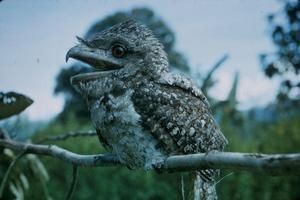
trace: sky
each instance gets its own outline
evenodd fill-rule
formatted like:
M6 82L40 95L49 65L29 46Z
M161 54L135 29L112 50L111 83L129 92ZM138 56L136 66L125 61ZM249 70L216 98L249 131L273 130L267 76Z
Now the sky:
M65 62L65 55L69 48L76 44L75 35L83 36L89 27L96 21L121 10L127 11L133 8L146 7L154 10L157 15L163 19L176 34L176 49L183 53L194 70L203 74L219 59L225 54L229 54L230 58L215 74L215 78L218 82L211 91L210 94L218 99L225 99L231 86L235 72L240 72L240 82L237 95L240 109L246 109L256 106L262 106L274 100L277 88L279 84L278 80L270 80L265 77L261 69L258 57L260 53L271 52L275 49L269 35L266 15L280 10L280 3L275 0L256 1L234 0L225 1L219 0L189 0L185 1L175 0L160 0L144 1L126 0L122 1L114 0L90 0L82 1L78 0L68 1L59 0L43 1L29 0L25 1L11 0L5 0L0 3L0 91L6 92L11 91L19 92L28 95L36 102L24 112L33 120L45 120L55 116L61 111L64 103L62 96L54 96L55 79L61 68L69 66Z

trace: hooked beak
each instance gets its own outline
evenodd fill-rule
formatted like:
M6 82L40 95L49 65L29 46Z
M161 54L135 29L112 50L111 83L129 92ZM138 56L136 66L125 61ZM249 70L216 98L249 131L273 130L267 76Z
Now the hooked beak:
M114 70L122 68L122 67L121 63L117 63L116 61L109 60L107 54L106 50L102 49L97 49L90 47L83 43L80 43L69 50L66 55L66 62L71 58L81 61L92 66L93 67L97 70L96 72L81 74L71 77L71 84L73 85L77 84L82 81L86 81L103 77L104 74L110 73Z
M110 60L108 60L105 50L99 49L96 50L83 44L80 44L73 47L67 52L66 57L66 62L71 58L81 61L90 65L100 71L112 70L121 68L120 63L117 63Z

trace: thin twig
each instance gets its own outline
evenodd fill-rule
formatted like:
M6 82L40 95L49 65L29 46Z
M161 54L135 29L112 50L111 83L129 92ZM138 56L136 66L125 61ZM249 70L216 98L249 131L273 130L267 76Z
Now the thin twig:
M73 170L72 181L70 187L70 188L67 195L66 200L71 200L75 191L76 185L77 185L78 175L78 166L74 165L73 166Z
M19 153L15 159L11 162L6 172L5 173L0 186L0 199L2 198L3 192L5 188L6 182L7 184L8 178L9 176L12 171L12 170L16 164L19 159L24 155L25 155L25 151L24 151L20 153Z
M48 141L56 141L65 140L71 137L76 137L95 136L97 135L95 131L91 131L91 130L89 131L83 131L69 132L65 134L54 136L48 136L44 138L43 138L36 143L40 144Z
M234 174L234 172L232 172L228 173L227 175L225 175L218 180L216 181L215 185L219 184L222 180Z
M226 152L213 152L209 153L203 153L184 155L177 155L168 157L162 165L160 162L161 170L170 172L187 171L195 171L205 169L227 169L235 171L245 170L250 172L271 174L272 175L300 175L300 153L290 154L266 154L248 153ZM30 153L42 155L46 155L57 158L73 165L93 167L100 166L110 166L121 165L118 157L111 154L83 155L77 154L56 146L54 145L38 145L7 140L0 139L0 146L15 150L23 151L26 153Z
M185 200L185 189L184 180L184 176L182 172L181 174L181 188L182 200Z

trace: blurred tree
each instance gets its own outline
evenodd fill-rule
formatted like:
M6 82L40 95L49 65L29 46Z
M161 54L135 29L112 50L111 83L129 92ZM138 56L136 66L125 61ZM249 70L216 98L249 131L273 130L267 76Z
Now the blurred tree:
M79 93L74 90L70 83L70 78L75 75L77 74L84 73L91 71L92 71L92 69L84 66L85 65L78 63L76 63L71 66L67 68L62 69L56 79L56 86L54 92L55 94L59 94L61 93L64 95L65 99L65 104L63 110L60 114L58 118L59 120L66 121L70 116L71 115L75 115L77 119L83 119L81 120L88 118L89 114L84 101L82 97L79 94Z
M237 92L239 80L239 74L240 73L236 72L231 88L226 99L224 100L219 101L215 101L212 105L212 110L214 114L216 119L219 123L223 122L223 124L226 120L226 123L230 124L235 127L240 129L241 131L244 126L245 120L245 119L241 111L240 112L237 108L238 101L237 100Z
M283 0L284 6L283 11L276 12L268 16L268 20L271 32L272 40L276 47L276 51L274 53L262 54L260 59L265 73L269 78L280 77L281 81L281 85L279 90L278 97L279 100L291 99L295 99L300 100L300 1L296 0Z
M99 21L92 25L87 32L84 37L86 38L91 36L96 33L116 24L129 19L134 19L144 24L150 28L156 36L163 44L168 55L169 60L171 68L179 70L185 72L189 72L190 68L186 59L182 54L174 49L175 41L175 36L172 30L168 27L164 21L160 18L151 10L147 8L139 8L126 12L118 12ZM54 93L57 94L63 93L65 97L65 105L63 110L59 117L61 119L66 119L70 114L74 114L80 118L85 119L89 116L86 108L84 103L82 99L73 88L70 84L70 77L76 74L87 72L93 70L85 65L78 63L61 70L58 76L57 75L56 85Z
M148 8L138 8L132 10L128 12L118 12L99 21L90 27L85 36L86 38L96 33L112 26L123 21L130 19L134 19L144 24L153 31L155 35L161 42L164 46L166 53L167 51L169 61L171 68L178 69L185 72L189 72L190 68L186 59L183 55L174 49L175 43L176 42L174 33L166 24L163 20L156 15L153 11Z
M201 77L201 75L202 74L196 75L200 77L195 79L202 79L202 83L198 85L201 85L201 89L205 95L206 96L209 98L209 101L215 101L214 99L210 99L210 96L208 94L208 90L212 88L215 84L216 82L213 77L213 76L215 73L223 64L229 57L229 56L230 55L226 54L212 66L205 76L206 77Z

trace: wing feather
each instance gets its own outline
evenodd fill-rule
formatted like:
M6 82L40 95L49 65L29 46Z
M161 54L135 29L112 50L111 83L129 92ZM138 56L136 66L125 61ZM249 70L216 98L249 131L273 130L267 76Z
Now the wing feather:
M160 142L165 151L175 154L183 154L201 152L205 152L213 150L222 150L228 141L225 138L213 118L206 98L200 90L188 79L177 76L168 75L168 76L158 82L154 82L143 86L134 92L132 98L136 112L141 116L142 120L141 122L144 128L151 132Z

